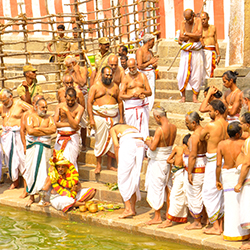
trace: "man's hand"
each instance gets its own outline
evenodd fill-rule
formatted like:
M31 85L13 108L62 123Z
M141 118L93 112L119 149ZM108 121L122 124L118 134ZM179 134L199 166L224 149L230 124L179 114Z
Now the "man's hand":
M193 186L193 181L192 174L193 173L188 174L188 180L191 186L192 184Z
M94 129L96 128L95 122L94 119L90 119L89 126Z
M216 63L216 65L218 65L220 61L221 57L222 56L217 56Z
M218 190L222 190L223 188L223 186L221 182L217 181L216 182L216 186Z
M80 67L77 63L73 68L73 69L75 72L79 72L80 71Z
M147 96L144 95L146 94L140 93L138 97L141 99L143 99Z
M25 88L26 89L30 88L29 87L26 81L23 81L22 84Z
M76 185L73 186L71 190L72 191L79 192L81 189L81 185L76 184Z
M62 112L68 113L67 112L69 111L67 107L63 106L64 107L60 108Z
M211 86L208 91L208 95L212 96L214 94L219 90L214 86Z
M242 185L241 184L237 184L234 188L234 191L238 193L239 193L241 188L242 188Z
M150 64L152 64L152 65L156 63L157 63L157 62L159 58L157 57L152 57L150 60Z

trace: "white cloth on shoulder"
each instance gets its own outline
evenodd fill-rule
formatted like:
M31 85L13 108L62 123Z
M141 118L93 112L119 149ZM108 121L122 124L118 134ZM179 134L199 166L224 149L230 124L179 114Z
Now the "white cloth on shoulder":
M233 168L231 169L222 169L221 171L223 188L224 190L224 229L223 236L224 240L235 241L248 239L250 235L250 231L248 230L243 229L240 225L240 218L241 214L240 207L240 193L236 193L233 188L237 185L240 173L240 169ZM248 212L249 214L249 209Z
M147 78L149 85L151 89L152 95L148 97L146 98L148 98L149 106L149 111L151 111L153 107L154 103L155 95L155 82L156 78L155 73L155 69L151 66L152 67L148 67L142 70L138 70L141 72L145 74Z
M159 210L163 205L166 200L166 193L165 189L168 183L170 176L170 170L171 172L170 164L167 163L167 160L172 151L172 146L167 146L169 147L157 147L155 151L148 150L147 154L149 159L148 165L145 182L145 189L147 192L147 201L151 207L155 209L155 210Z
M119 190L124 201L125 202L129 200L135 192L136 194L136 201L141 200L140 189L140 174L144 156L144 142L139 139L135 139L143 136L139 133L129 133L121 137L119 141L118 166L118 174L117 172L118 180L118 184Z
M236 121L239 121L239 116L241 115L237 114L234 116L227 115L226 121L229 123Z
M20 127L16 126L12 126L14 127L3 127L3 131L1 137L1 138L3 149L5 153L5 159L9 172L10 177L13 182L17 180L18 178L18 172L20 171L21 174L23 174L25 170L25 158L23 145L21 141L20 131Z
M204 50L203 48L204 53L205 63L205 79L209 79L209 78L213 77L214 73L214 69L216 68L215 60L216 60L215 50L215 46L213 45L207 45L209 46L205 46Z
M215 153L206 153L207 158L207 162L205 170L205 174L203 188L203 202L206 208L206 209L210 223L214 223L214 222L222 217L224 213L224 207L223 190L218 190L216 186L216 168L217 154Z
M137 99L133 98L129 100L125 100L124 105L124 113L126 124L136 127L140 132L143 136L143 138L146 138L149 134L149 113L148 100L147 98L143 99Z
M108 153L110 154L110 156L114 157L114 151L113 142L110 134L110 130L118 121L118 104L113 104L115 105L105 105L101 106L93 105L93 110L95 123L96 127L95 134L95 147L94 152L96 157L99 157L104 155Z
M186 88L189 83L194 93L198 94L201 85L204 77L204 55L201 42L195 42L193 43L183 43L181 47L181 55L179 69L177 77L179 90L183 92Z
M32 195L38 193L43 187L45 183L46 179L48 175L49 159L51 156L51 136L45 136L37 137L27 134L26 139L26 147L25 168L26 170L23 176L27 184L27 192Z
M63 138L68 137L69 139L69 140L66 145L65 149L63 151L63 156L72 163L75 167L78 172L78 167L77 160L79 153L79 146L80 138L79 133L76 132L75 130L70 127L64 127L62 128L58 128L57 130L58 132L54 148L57 150L61 150L65 139L61 140L60 139L60 138L62 135L58 133L66 134L62 136L65 137ZM75 133L71 135L67 135L67 132L75 132L77 133Z

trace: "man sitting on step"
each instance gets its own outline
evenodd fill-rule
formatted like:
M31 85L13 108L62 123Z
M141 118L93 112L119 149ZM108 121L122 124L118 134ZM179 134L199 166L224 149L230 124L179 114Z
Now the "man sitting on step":
M55 144L54 149L58 150L62 149L64 157L74 164L75 167L78 171L77 163L77 159L79 152L79 134L76 132L80 129L79 125L84 111L84 108L76 102L77 94L76 96L76 91L73 87L69 87L65 93L65 97L66 101L58 104L56 107L54 119L56 124L58 133Z
M148 96L151 96L152 92L150 87L148 81L147 77L142 73L137 70L137 65L135 59L131 58L128 62L129 73L125 76L120 92L120 98L124 101L124 105L125 113L124 111L125 120L128 125L136 127L143 135L145 139L149 134L148 121L149 123L149 109Z

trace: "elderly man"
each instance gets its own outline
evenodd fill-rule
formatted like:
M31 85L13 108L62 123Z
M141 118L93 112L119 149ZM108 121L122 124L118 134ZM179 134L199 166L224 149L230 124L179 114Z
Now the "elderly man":
M48 176L45 184L40 194L45 195L44 192L51 190L50 201L52 206L56 209L65 212L74 207L78 207L84 205L86 201L91 200L94 196L97 190L93 188L81 188L81 184L79 180L79 174L73 164L69 160L65 159L61 150L60 151L54 150L52 158L49 161L50 166Z
M184 19L181 24L180 34L179 38L179 42L181 45L181 56L178 74L177 77L178 82L178 86L182 96L181 102L185 102L185 91L188 84L192 87L193 93L193 102L198 102L198 99L197 99L200 87L201 86L204 74L204 60L202 46L200 39L202 36L202 26L200 18L195 17L194 12L190 9L184 10Z
M152 110L154 104L155 92L155 69L157 68L157 64L158 58L155 57L150 49L152 49L154 45L154 35L150 34L145 34L143 38L143 41L144 45L136 51L136 58L138 66L138 69L146 75L152 92L152 95L148 98L149 104L149 110Z
M77 159L79 152L79 135L77 132L80 128L79 124L81 120L84 110L84 108L76 102L77 96L76 91L73 87L69 87L65 93L65 97L66 101L58 104L56 107L54 118L58 133L54 149L58 150L62 149L64 157L74 164L74 165L78 171Z
M208 24L209 18L209 17L208 13L204 12L202 12L200 16L202 24L203 29L202 34L202 42L204 47L203 52L204 50L205 62L205 74L206 72L205 79L213 77L214 73L214 69L216 68L216 64L219 64L221 57L219 50L219 45L217 41L217 31L215 26L210 24ZM217 60L215 54L215 52L217 55Z
M13 182L10 188L11 189L18 187L18 178L19 170L22 175L25 171L24 160L24 150L21 139L20 134L21 116L22 118L23 113L32 108L32 106L25 102L21 100L13 100L13 95L10 91L6 89L2 89L0 93L0 100L2 103L0 106L0 113L2 117L3 121L3 131L1 137L2 144L5 154L5 159L7 166L9 170L9 174L10 178Z
M40 191L43 187L47 176L48 164L49 159L51 155L51 135L56 132L56 127L52 116L47 115L47 101L43 98L39 98L36 102L34 106L34 112L31 113L26 117L25 128L27 132L26 141L25 172L23 176L26 182L27 186L27 191L30 195L29 201L25 205L29 207L34 201L34 195Z
M125 102L124 106L125 112L125 119L127 124L135 127L142 133L145 138L149 135L148 125L149 119L148 96L151 96L152 92L149 85L147 78L144 74L138 71L135 59L129 59L128 62L129 73L125 77L122 83L120 94L120 98Z
M94 84L96 76L97 76L98 71L101 71L102 68L106 66L108 66L108 60L109 56L113 54L114 55L113 53L109 51L110 46L110 42L108 38L106 37L101 37L103 38L99 38L98 43L99 41L99 48L100 52L95 56L95 67L96 69L92 72L90 80L90 86L92 86Z
M250 88L247 88L243 90L242 93L242 100L243 98L242 103L242 109L243 107L246 111L250 111Z
M101 170L101 166L102 156L106 154L108 155L108 169L116 171L116 168L112 167L111 164L112 158L110 157L114 155L113 143L111 139L109 130L114 124L118 122L118 115L120 112L120 123L123 123L123 115L122 117L123 106L119 96L119 89L117 85L112 80L112 69L108 66L104 66L101 71L102 75L101 80L96 82L90 89L87 108L89 117L90 125L91 128L95 129L95 140L96 140L94 153L97 159L97 165L95 170L95 174L99 174Z
M25 65L23 68L23 73L26 79L26 80L21 83L17 88L17 92L19 96L21 99L22 100L30 104L31 104L31 98L37 94L42 94L42 91L40 86L37 86L36 73L37 69L33 68L32 65Z
M125 75L129 73L128 64L127 66L128 57L126 56L121 56L120 58L121 66L123 67L125 74Z

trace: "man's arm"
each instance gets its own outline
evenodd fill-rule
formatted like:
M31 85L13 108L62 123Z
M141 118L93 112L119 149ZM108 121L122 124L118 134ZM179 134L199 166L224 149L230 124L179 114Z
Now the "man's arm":
M123 117L124 113L123 115L124 110L123 107L123 102L120 97L119 88L118 89L118 96L117 100L118 102L118 106L120 117L119 123L124 123Z
M61 108L65 113L68 119L68 121L70 125L70 127L76 130L80 129L79 128L79 124L84 111L84 108L80 105L78 105L78 109L79 109L74 119L71 113L68 108L67 108L64 106Z
M200 139L201 141L205 141L207 137L209 134L209 132L210 124L208 124L201 130Z
M221 57L219 49L219 45L217 39L217 31L215 25L214 28L214 34L215 48L217 56L216 63L218 65L220 61Z
M25 132L25 125L26 113L23 113L22 115L20 125L21 123L20 128L20 135L21 139L24 149L24 154L26 154L26 147Z
M208 91L207 95L203 101L199 109L199 111L203 113L208 112L209 112L209 107L208 109L209 101L209 100L213 94L214 94L219 90L216 87L212 86L211 86Z
M238 113L238 111L241 105L241 93L238 93L235 98L233 105L230 109L228 106L228 114L231 116L233 116Z
M84 109L85 111L85 99L83 94L80 90L77 94L78 95L79 103Z
M193 33L191 32L185 32L185 35L189 37L190 38L196 39L200 39L202 36L202 24L200 19L199 18L195 18L194 22L197 22L197 31Z
M115 128L111 128L110 130L110 134L112 138L114 146L115 155L117 163L120 161L118 161L119 159L118 160L119 150L119 144L117 136L115 130Z
M150 86L148 82L148 80L145 74L141 73L142 74L142 78L145 86L144 88L145 90L140 93L143 94L146 96L151 96L152 94L152 92Z
M136 54L137 65L138 69L142 70L146 68L150 65L151 65L155 64L158 60L158 58L154 57L153 57L148 61L144 63L143 62L143 53L141 49L139 49Z
M177 152L176 150L176 146L172 151L167 160L167 163L170 164L174 164L174 159L173 159Z
M40 131L34 128L33 120L32 117L33 119L32 115L28 115L26 118L26 123L25 121L26 127L25 127L26 129L28 134L31 135L39 137L39 136L43 136L46 134L42 131Z
M189 38L187 35L184 35L185 31L185 21L182 21L180 31L179 40L178 38L178 43L181 45L183 41L186 42L190 39Z
M52 53L53 52L51 48L52 44L51 41L49 44L48 42L47 49L50 50L48 51Z
M74 67L74 82L82 87L84 87L87 83L87 74L84 78L81 73L81 69L79 65L77 63Z
M96 74L97 74L96 70L93 70L90 77L90 88L93 84L94 86L95 80Z
M145 144L149 147L151 151L155 151L157 147L161 137L162 133L160 130L162 129L158 128L157 129L155 132L154 138L151 138L151 140L146 139Z
M46 128L40 127L34 128L37 130L45 133L45 135L51 135L55 133L56 131L56 126L52 116L51 116L47 119L49 119L49 126Z
M19 99L19 104L21 107L23 111L24 112L28 111L28 110L33 108L33 106L24 101L20 100Z
M57 128L66 127L70 127L70 124L67 122L60 122L60 112L61 104L58 104L56 107L55 111L54 120L55 124Z
M191 185L193 185L192 174L192 172L194 168L196 161L197 154L198 150L199 137L198 136L193 134L190 138L189 141L189 146L190 152L188 160L188 180Z
M87 107L88 117L89 115L90 126L95 128L95 123L93 113L92 106L94 102L96 90L96 86L94 84L91 88L90 86L89 95L88 93Z
M217 160L216 177L216 186L218 190L222 190L223 188L223 187L220 180L221 173L222 161L223 153L222 155L223 141L222 141L218 144L217 151Z

